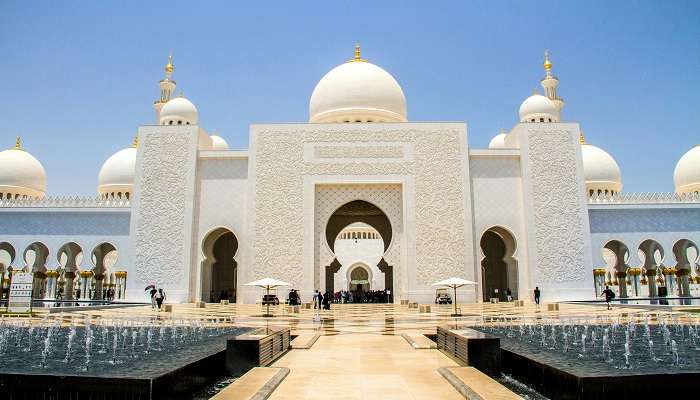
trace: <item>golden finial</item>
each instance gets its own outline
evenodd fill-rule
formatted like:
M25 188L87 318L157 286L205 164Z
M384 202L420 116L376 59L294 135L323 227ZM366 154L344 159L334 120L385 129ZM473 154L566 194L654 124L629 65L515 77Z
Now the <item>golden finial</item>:
M357 43L355 45L355 54L353 59L349 60L349 62L366 62L367 60L361 58L361 50L360 45L361 44Z
M15 149L18 150L22 150L22 147L20 135L16 137Z
M499 133L500 134L504 134L505 132L504 128L500 128Z
M136 148L138 145L139 141L138 136L138 132L135 136L131 146L132 148Z
M533 88L532 95L538 95L539 93L537 89L538 88Z
M586 144L585 139L583 132L580 132L579 138L579 142L581 145Z
M547 76L551 76L551 72L552 64L549 57L549 50L545 49L543 66L546 72Z
M171 76L174 70L174 67L172 59L172 54L169 54L168 59L168 61L164 69L168 78Z

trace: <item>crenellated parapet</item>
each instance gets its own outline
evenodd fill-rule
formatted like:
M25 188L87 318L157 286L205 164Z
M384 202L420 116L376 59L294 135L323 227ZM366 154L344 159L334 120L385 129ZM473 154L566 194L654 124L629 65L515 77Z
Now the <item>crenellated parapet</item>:
M679 194L671 192L648 192L646 193L595 193L589 196L589 204L658 204L681 203L700 203L700 193L689 193Z
M122 197L109 197L105 198L95 197L84 197L54 196L56 197L32 198L0 199L0 208L129 208L131 204L128 198Z

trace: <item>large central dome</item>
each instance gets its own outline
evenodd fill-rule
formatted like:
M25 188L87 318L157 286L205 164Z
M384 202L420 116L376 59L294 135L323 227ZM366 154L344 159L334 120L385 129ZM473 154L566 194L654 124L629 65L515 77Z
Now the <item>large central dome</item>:
M359 51L359 46L356 46L355 58L334 68L323 77L316 86L311 97L309 109L311 123L374 122L406 122L406 102L404 94L398 82L385 70L361 58Z

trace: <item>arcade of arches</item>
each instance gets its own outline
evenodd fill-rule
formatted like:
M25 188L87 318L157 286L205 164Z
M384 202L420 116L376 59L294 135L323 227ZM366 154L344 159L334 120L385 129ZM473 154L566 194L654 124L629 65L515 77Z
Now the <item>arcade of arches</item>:
M202 262L202 284L201 301L218 302L222 300L236 301L237 273L237 262L235 258L238 248L238 241L235 235L229 230L225 228L218 228L207 235L203 242L204 259Z

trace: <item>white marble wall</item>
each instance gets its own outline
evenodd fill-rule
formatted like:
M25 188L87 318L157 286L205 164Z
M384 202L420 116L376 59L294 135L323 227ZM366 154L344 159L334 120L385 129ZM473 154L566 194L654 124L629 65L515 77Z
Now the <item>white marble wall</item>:
M200 134L199 126L143 126L139 128L139 144L137 154L134 195L132 201L131 237L134 244L134 273L128 275L127 298L143 297L143 287L152 284L165 289L169 301L180 302L193 300L190 285L192 257L192 241L194 226L194 212L197 207L195 198L197 153Z
M524 212L522 176L519 149L490 149L486 150L470 150L470 170L474 209L474 239L475 243L474 262L477 267L478 275L477 282L482 283L480 264L484 256L480 246L481 238L486 231L495 227L500 227L511 233L516 243L514 255L518 265L517 274L518 292L520 298L528 298L530 292L528 262L526 223ZM479 291L479 300L483 296Z
M593 288L592 265L587 200L583 177L582 160L578 138L580 131L577 123L522 123L515 126L506 140L506 146L518 142L521 152L524 210L526 222L530 287L539 286L544 301L593 298L595 294Z
M196 196L198 200L195 216L195 228L192 239L194 261L192 265L190 288L193 298L202 300L202 282L211 278L202 272L202 264L204 260L203 245L209 234L219 228L224 228L232 232L238 240L238 249L234 257L237 263L237 290L241 290L241 284L261 278L256 276L248 267L247 258L250 251L251 239L247 229L248 210L247 206L248 192L248 156L246 151L200 151L197 166L197 185ZM208 299L209 290L204 290L204 298ZM237 301L243 301L240 295Z

